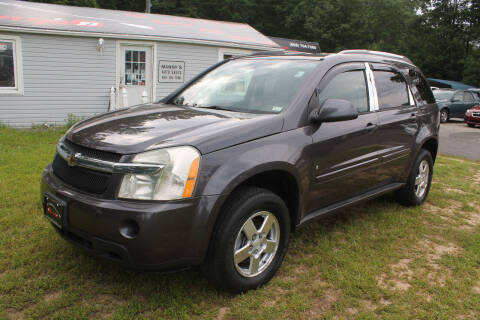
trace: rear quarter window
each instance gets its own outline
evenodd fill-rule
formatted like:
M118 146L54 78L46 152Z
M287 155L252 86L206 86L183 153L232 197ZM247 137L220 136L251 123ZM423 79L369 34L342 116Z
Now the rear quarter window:
M411 69L409 71L409 75L412 80L413 84L412 89L414 96L417 102L421 104L426 104L435 103L435 99L428 83L421 73L415 70Z

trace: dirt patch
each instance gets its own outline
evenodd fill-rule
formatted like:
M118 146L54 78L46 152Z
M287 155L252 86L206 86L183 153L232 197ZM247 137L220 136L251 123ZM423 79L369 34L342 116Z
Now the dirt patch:
M466 194L466 192L462 190L454 188L445 188L444 191L450 193Z
M466 231L470 231L480 225L480 209L475 212L472 212L468 214L464 217L464 221L465 223L459 227L462 230ZM477 206L476 209L478 209Z
M312 308L306 312L306 316L310 319L314 319L319 318L319 316L323 314L327 311L331 309L340 298L341 294L341 290L327 289L322 296L317 298L313 300L312 304Z
M220 308L216 319L218 320L222 320L224 319L226 314L228 313L229 309L228 307L224 307Z
M472 180L476 183L479 184L480 184L480 169L474 176Z
M426 257L426 265L420 268L414 272L411 267L411 263L415 260L411 258L402 259L389 267L389 272L380 274L377 278L377 283L381 288L388 289L395 291L407 291L411 286L410 284L414 276L424 275L429 282L435 286L444 286L451 275L451 271L447 268L442 268L438 261L446 254L457 255L462 249L452 243L442 244L436 243L430 240L422 240L414 247L415 258Z
M44 296L44 301L48 303L53 302L59 299L61 292L53 292Z
M9 320L20 320L24 319L24 317L23 312L18 311L14 309L7 309L7 316Z
M266 308L270 308L276 305L276 304L278 300L276 299L265 299L263 303L262 302L262 306Z
M100 294L95 297L92 301L84 301L83 304L86 305L94 305L97 310L92 318L101 319L105 319L110 317L118 306L126 305L127 301L120 298L116 296L109 294Z
M476 294L480 294L480 281L477 281L476 285L472 288L472 292Z
M379 286L385 289L389 288L395 291L406 291L410 286L409 282L413 279L413 272L409 266L411 259L402 259L397 263L390 266L390 274L384 273L377 277L377 282Z
M424 240L418 243L418 250L424 253L424 257L426 257L427 261L427 267L424 271L430 284L441 287L445 286L447 279L451 276L451 272L449 269L441 267L438 262L444 255L457 255L462 249L452 243L443 244L439 244L429 240ZM428 296L427 299L428 302Z

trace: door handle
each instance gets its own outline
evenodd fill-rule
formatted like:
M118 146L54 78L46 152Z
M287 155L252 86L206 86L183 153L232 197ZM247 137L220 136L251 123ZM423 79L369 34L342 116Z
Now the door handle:
M412 112L411 115L411 117L416 117L417 113L418 112Z

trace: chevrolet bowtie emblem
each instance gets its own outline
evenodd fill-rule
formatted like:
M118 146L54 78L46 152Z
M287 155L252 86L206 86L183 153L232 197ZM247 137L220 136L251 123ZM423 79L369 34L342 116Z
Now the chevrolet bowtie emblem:
M74 166L78 163L77 162L76 154L71 154L67 156L66 161L69 166Z

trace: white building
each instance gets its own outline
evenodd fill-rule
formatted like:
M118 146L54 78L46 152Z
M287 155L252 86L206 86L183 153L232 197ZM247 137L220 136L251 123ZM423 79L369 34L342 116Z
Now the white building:
M64 124L69 113L78 116L88 116L117 108L158 100L192 77L229 55L250 53L259 50L279 50L279 45L246 24L196 19L163 15L66 6L8 0L0 0L0 123L18 127L29 127L33 124Z

